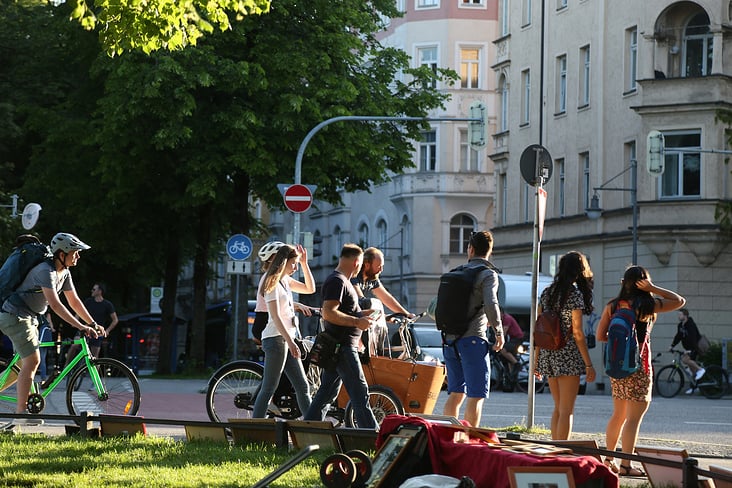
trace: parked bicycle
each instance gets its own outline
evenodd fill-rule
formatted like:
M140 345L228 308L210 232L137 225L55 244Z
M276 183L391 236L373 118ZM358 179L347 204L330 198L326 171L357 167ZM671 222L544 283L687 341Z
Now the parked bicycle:
M512 392L516 390L527 393L529 386L529 355L528 351L529 343L524 343L519 346L515 355L519 365L519 367L515 369L509 364L501 354L490 349L491 367L491 389L500 389L505 392ZM535 386L535 393L542 393L546 385L546 378L539 379L534 376Z
M32 383L27 405L28 413L37 414L42 413L46 405L46 398L57 389L63 389L62 380L69 379L65 385L67 410L71 415L78 416L83 412L92 412L96 414L125 415L135 415L138 411L141 399L139 383L132 370L120 361L109 358L95 358L90 354L86 338L81 339L39 343L41 347L58 347L78 344L81 348L74 358L62 369L59 364L62 355L58 354L52 381L48 382L43 389L39 383ZM19 364L20 356L16 353L8 364L0 360L0 392L0 411L7 413L15 412L17 401L14 384L20 369Z
M685 351L674 349L670 351L676 355L671 364L663 367L656 373L655 381L657 393L661 396L667 398L671 398L677 395L684 389L685 377L688 381L692 392L697 389L706 397L712 399L719 399L727 393L729 386L728 372L721 367L716 365L705 366L697 360L699 366L704 367L706 371L703 377L697 382L689 368L684 365L681 359ZM659 353L657 357L663 354Z

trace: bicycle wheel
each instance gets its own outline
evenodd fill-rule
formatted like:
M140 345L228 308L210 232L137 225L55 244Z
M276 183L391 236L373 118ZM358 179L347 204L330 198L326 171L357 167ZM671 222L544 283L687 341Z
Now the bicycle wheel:
M391 414L404 415L405 411L401 401L390 388L379 386L371 386L369 389L369 404L376 418L377 425L380 425L386 416ZM345 427L358 428L352 403L349 401L345 409L344 418Z
M518 390L525 393L528 393L529 383L528 379L529 373L528 361L522 361L521 368L518 373L516 382ZM543 393L547 383L544 375L540 381L535 375L534 377L535 393Z
M68 410L71 415L79 415L83 412L89 411L98 414L121 415L136 415L139 409L141 398L139 382L130 368L120 361L109 358L100 358L91 360L92 365L98 373L103 386L104 391L101 395L97 393L87 368L77 369L70 378L70 388L67 388L66 397Z
M655 377L656 389L659 395L665 398L671 398L679 394L684 385L684 376L681 370L676 365L667 365L659 370Z
M704 396L710 399L718 399L725 395L729 387L729 382L727 372L719 366L712 365L705 368L706 372L699 382L697 382L697 386Z
M245 361L236 361L223 366L213 374L208 384L206 399L206 407L209 418L214 422L227 422L231 419L251 418L256 395L261 385L263 374L263 367L256 362Z
M9 398L7 399L0 399L0 412L5 413L14 413L16 410L16 388L14 383L16 379L20 369L17 364L15 364L8 378L8 382L13 382L13 385L6 387L4 385L0 385L0 395ZM4 372L6 370L8 362L4 359L0 359L0 372ZM4 423L9 419L0 419L0 423Z

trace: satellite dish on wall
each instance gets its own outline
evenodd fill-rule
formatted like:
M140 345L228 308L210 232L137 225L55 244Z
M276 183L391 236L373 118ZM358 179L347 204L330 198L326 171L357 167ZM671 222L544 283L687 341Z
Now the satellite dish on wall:
M36 203L28 203L25 207L22 213L22 225L24 229L28 230L34 227L39 217L39 213L41 209L40 205Z

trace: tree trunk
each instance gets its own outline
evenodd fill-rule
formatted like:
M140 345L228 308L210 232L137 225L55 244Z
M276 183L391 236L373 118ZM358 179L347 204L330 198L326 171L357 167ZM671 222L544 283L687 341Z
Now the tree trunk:
M177 232L171 232L168 236L163 297L160 304L162 314L157 372L163 374L170 374L174 369L173 364L178 358L173 356L172 352L176 350L177 342L177 324L175 318L175 307L178 285L178 277L180 266L180 251L179 240Z
M207 282L209 273L208 265L211 233L210 223L212 219L213 206L209 203L200 207L198 213L198 228L196 237L197 241L194 259L193 282L193 315L191 324L190 347L190 356L193 366L197 369L205 367L206 353L207 346L206 341Z

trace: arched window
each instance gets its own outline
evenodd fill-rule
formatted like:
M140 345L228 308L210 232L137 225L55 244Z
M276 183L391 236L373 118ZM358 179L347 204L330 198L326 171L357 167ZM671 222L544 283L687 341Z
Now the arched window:
M369 244L369 229L368 224L364 222L359 225L358 230L358 238L359 240L358 245L365 249Z
M449 252L452 254L460 254L466 252L469 239L472 232L475 231L476 224L474 219L470 216L466 214L458 214L451 219L450 224L450 229Z
M499 82L500 109L499 132L504 132L508 130L509 110L509 98L508 83L505 75L501 75Z
M401 221L402 240L401 245L402 243L402 255L410 255L411 245L411 230L410 223L407 216L405 214Z
M377 223L376 227L377 237L376 241L379 248L387 255L387 250L386 250L388 238L388 230L386 221L384 219L380 219Z
M339 256L344 243L343 242L342 230L341 230L340 226L335 226L333 233L333 243L334 249L332 249L333 255L337 257Z
M683 41L683 61L682 72L684 77L688 77L705 76L711 74L713 51L713 38L709 28L710 21L708 15L704 12L700 12L691 18L684 30Z

